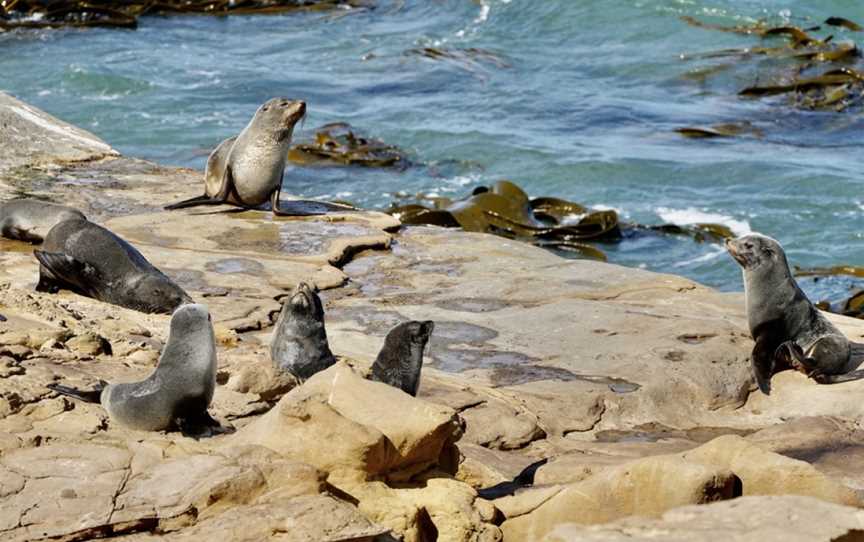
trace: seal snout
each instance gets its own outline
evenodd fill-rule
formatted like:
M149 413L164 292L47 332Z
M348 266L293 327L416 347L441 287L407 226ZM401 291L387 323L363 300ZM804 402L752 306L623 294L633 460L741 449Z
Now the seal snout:
M739 239L726 239L724 244L727 251L732 257L733 259L741 265L746 267L748 261L745 254L740 250Z
M305 116L306 112L306 105L305 101L299 100L294 100L282 99L279 105L284 111L283 116L288 124L292 124L292 125Z

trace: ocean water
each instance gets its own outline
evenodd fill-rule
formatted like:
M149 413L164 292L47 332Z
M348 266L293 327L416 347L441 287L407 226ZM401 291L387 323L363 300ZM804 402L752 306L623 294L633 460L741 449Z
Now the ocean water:
M721 24L740 24L767 17L809 27L834 15L864 23L864 3L844 1L620 0L379 0L374 10L216 18L200 16L144 17L135 31L106 29L26 31L0 34L0 88L99 135L122 152L166 164L202 168L210 148L242 129L260 102L277 95L306 99L310 112L296 140L326 122L347 121L362 132L406 149L417 166L401 171L354 168L292 168L285 174L285 192L306 196L347 199L365 207L384 207L397 192L460 197L477 185L509 178L532 194L568 198L590 206L616 209L624 219L651 224L721 222L739 233L758 231L780 238L792 264L803 266L864 265L864 116L860 113L813 112L792 108L784 98L756 100L738 98L737 92L778 72L777 62L762 58L682 59L682 55L760 45L760 39L688 26L679 18L685 14ZM683 238L644 236L602 246L612 262L684 275L725 290L741 290L740 271L720 247ZM747 120L765 135L721 140L689 140L674 132L674 128ZM471 47L486 50L495 58L467 57L460 61L431 59L409 52L424 46L459 52ZM814 298L840 297L850 288L850 279L826 279L804 285ZM831 28L834 39L864 42L864 34Z

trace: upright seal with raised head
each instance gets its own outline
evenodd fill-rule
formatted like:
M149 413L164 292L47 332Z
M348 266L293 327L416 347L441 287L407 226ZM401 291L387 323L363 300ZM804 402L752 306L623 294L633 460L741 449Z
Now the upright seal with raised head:
M28 242L36 244L41 243L51 228L60 222L67 220L76 219L85 220L85 215L76 209L66 206L33 199L19 199L8 201L0 204L0 235L6 238Z
M271 357L276 369L289 372L302 381L334 364L335 359L329 348L324 322L324 310L320 298L309 285L301 282L284 303L271 340Z
M111 384L103 383L96 391L85 391L61 385L51 384L49 388L60 393L91 402L99 402L106 410L111 420L133 429L148 431L158 431L177 427L187 433L200 434L204 430L220 425L207 412L215 390L217 365L215 339L209 312L203 305L188 304L180 307L172 315L168 340L154 371L149 377L139 382Z
M387 334L384 344L371 369L370 379L382 382L398 388L415 397L418 391L425 347L434 329L434 323L430 321L409 321L396 326Z
M757 384L763 393L770 394L770 379L777 368L786 363L821 383L833 382L832 376L844 374L851 370L851 346L848 340L809 300L793 278L784 252L778 241L760 234L752 234L726 241L726 249L742 268L749 328L756 343L751 355L751 364Z
M273 213L279 216L303 216L320 214L329 210L347 208L319 201L291 201L288 208L280 206L280 195L287 155L296 123L306 115L306 102L284 98L274 98L260 106L251 120L238 136L229 138L220 143L210 155L205 170L205 194L164 207L169 210L205 205L229 204L245 208L258 208L269 202Z
M63 288L101 301L148 313L170 313L182 304L191 303L192 299L184 290L150 263L146 258L131 245L107 229L82 219L61 221L49 231L41 250L35 250L34 254L40 263L40 276L36 291L55 292Z

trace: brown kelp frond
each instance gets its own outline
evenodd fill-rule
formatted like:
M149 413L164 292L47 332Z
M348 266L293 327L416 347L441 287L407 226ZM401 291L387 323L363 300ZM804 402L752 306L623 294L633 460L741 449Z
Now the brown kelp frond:
M684 136L690 138L709 138L732 137L748 135L753 137L760 138L764 135L762 130L754 126L748 121L717 124L707 128L697 127L684 127L675 129L675 131Z
M758 64L754 64L760 82L739 90L738 96L750 98L764 98L774 96L788 96L791 106L803 109L825 111L845 111L864 102L864 82L855 67L862 54L857 44L848 40L839 41L819 25L804 28L792 25L787 20L774 25L765 20L745 25L727 26L707 23L691 17L681 17L685 22L696 27L758 37L762 42L754 46L680 55L681 60L694 61L736 57L741 68L741 61L758 58ZM696 127L677 130L683 135L690 137L726 137L733 135L720 130ZM856 23L842 17L829 17L823 24L856 33L863 28ZM698 71L700 83L717 71L710 67ZM785 44L776 46L777 40L785 40ZM730 65L721 65L725 72ZM772 70L765 75L765 66Z
M487 233L531 243L540 247L571 253L581 257L606 261L606 255L593 243L612 243L626 241L628 232L667 235L685 235L699 242L719 242L734 235L728 228L718 224L701 224L680 226L672 224L654 225L621 222L616 211L592 209L575 202L553 197L530 198L517 184L504 180L487 187L476 187L469 196L455 201L445 198L418 198L412 203L405 203L405 196L385 210L405 224L459 227L467 231ZM434 207L423 205L420 201L431 203Z
M12 0L0 4L0 29L29 28L49 28L65 26L78 27L100 26L133 29L137 27L137 18L142 15L195 14L219 15L280 13L299 11L318 11L349 8L363 8L371 6L370 0L122 0Z
M358 135L348 123L332 123L316 128L314 139L309 141L300 141L292 146L288 155L289 160L295 164L307 166L314 165L342 166L355 165L369 167L385 167L404 168L409 166L410 162L403 151L393 145L389 145L379 140Z

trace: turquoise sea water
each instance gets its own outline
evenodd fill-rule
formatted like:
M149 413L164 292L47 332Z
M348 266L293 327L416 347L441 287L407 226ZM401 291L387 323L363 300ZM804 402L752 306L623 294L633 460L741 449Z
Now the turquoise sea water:
M685 14L722 24L740 24L767 17L807 26L836 15L864 23L864 3L842 0L806 1L436 0L379 1L375 9L351 12L227 17L144 17L136 31L103 29L31 31L0 34L0 88L102 137L122 152L167 164L202 168L210 148L241 129L261 102L278 95L306 99L310 110L300 137L326 122L347 121L365 133L405 148L419 165L404 171L294 167L286 174L285 191L306 196L343 198L368 207L384 207L396 191L461 196L477 185L508 177L533 195L552 195L618 211L626 219L647 223L723 222L738 232L759 231L781 239L792 263L804 266L864 264L864 173L861 166L864 120L861 113L818 113L792 109L782 97L757 101L738 98L735 93L779 69L772 60L727 58L686 61L679 55L761 44L757 38L691 27L679 19ZM603 247L613 262L682 274L722 289L741 290L740 272L721 247L673 237L642 237ZM750 120L765 136L718 140L688 140L673 132L676 127ZM406 52L421 46L456 51L479 47L497 55L498 63L478 58L459 62L431 59ZM805 285L814 297L841 296L849 281L831 279ZM864 34L832 28L835 40L852 39L864 45Z

